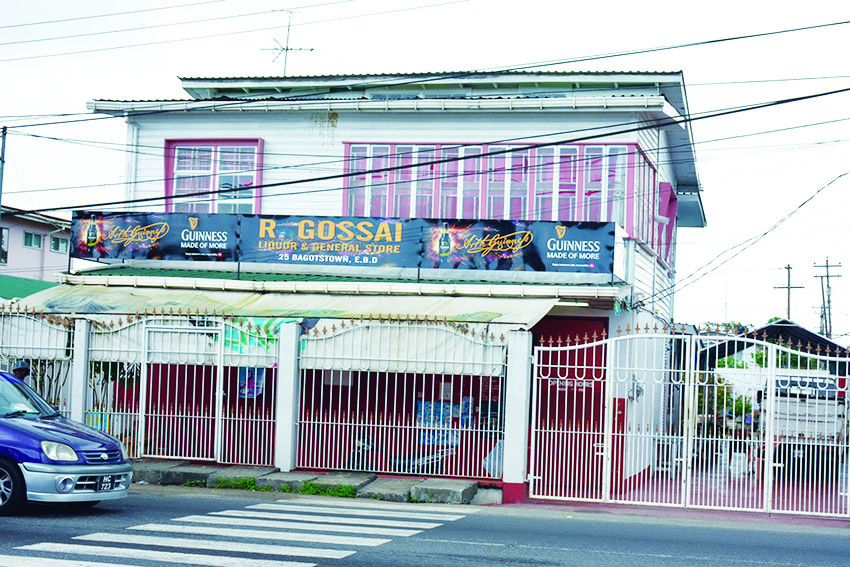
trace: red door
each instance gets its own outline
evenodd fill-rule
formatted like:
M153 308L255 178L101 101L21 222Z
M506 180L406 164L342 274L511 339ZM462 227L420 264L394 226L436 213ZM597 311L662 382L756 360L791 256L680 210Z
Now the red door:
M606 348L601 342L607 329L608 319L560 318L545 318L532 329L537 348L536 381L537 395L532 427L535 444L534 462L529 465L535 476L532 495L556 498L597 500L602 498ZM621 467L619 453L615 450L612 466L616 469Z

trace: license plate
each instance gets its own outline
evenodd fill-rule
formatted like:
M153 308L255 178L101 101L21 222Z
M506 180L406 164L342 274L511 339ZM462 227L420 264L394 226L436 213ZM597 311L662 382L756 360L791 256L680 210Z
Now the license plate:
M96 491L106 491L113 490L115 486L115 479L114 475L104 475L99 477L97 482Z

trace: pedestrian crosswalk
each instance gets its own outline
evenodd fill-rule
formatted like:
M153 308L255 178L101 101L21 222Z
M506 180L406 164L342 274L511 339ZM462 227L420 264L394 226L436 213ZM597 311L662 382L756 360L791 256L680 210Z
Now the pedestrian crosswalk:
M292 498L204 514L175 517L165 522L134 525L119 531L99 531L75 537L66 542L50 541L15 547L15 554L0 555L0 567L135 567L153 565L191 565L214 567L297 567L333 566L333 561L347 558L364 549L377 547L390 542L395 537L409 537L463 518L477 510L471 507L434 506L359 500L338 502L305 498Z

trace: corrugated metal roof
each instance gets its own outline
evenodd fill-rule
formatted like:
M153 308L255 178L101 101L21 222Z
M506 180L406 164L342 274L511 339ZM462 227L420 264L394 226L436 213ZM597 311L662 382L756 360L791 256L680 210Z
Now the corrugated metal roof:
M235 280L266 282L337 282L366 283L371 282L406 283L414 280L398 278L364 277L321 274L255 272L241 272L209 270L161 268L155 268L121 265L99 268L88 271L80 272L80 275L103 276L164 277L206 279ZM493 285L516 285L516 282L503 282L488 280L478 280L470 279L451 281L440 279L440 283L448 285L480 284ZM535 282L523 282L523 285L541 286L550 284Z
M206 290L202 293L189 289L171 289L111 286L91 286L63 285L39 293L27 298L27 307L43 313L83 313L94 314L117 313L134 313L165 308L190 312L213 312L244 316L295 318L321 318L344 319L380 317L414 318L427 316L447 321L516 324L528 330L557 304L558 298L481 297L461 296L360 295L345 294L250 292L234 290Z
M367 73L320 75L274 76L236 76L214 77L178 77L179 80L294 80L307 79L311 80L320 79L347 79L371 77L392 77L396 78L407 77L446 76L446 78L453 78L457 76L490 75L504 75L508 76L531 75L558 76L596 75L600 76L607 75L645 75L678 74L682 71L535 71L509 70L507 71L447 71L425 72Z
M357 101L412 100L423 100L415 96L399 96L376 98L364 97L336 97L306 98L313 95L306 94L301 96L273 96L242 98L223 96L205 99L134 99L130 100L114 99L93 99L97 102L132 103L195 103L207 101L212 102L218 101L225 102L276 102L285 101L304 102L314 100L324 102L332 101L346 102ZM437 92L427 98L431 100L438 99L455 100L508 100L565 98L558 96L528 95L507 96L501 95L489 95L466 96L458 95L440 96ZM637 98L642 95L630 94L606 94L604 98ZM317 97L325 93L316 93Z
M11 300L17 298L23 298L46 289L57 286L59 284L52 282L19 277L0 274L0 298Z

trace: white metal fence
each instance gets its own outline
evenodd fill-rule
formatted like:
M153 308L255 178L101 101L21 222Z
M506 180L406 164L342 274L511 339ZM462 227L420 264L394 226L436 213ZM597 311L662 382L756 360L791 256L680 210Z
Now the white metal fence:
M306 469L368 471L382 473L457 476L472 478L501 478L504 425L504 388L506 355L505 336L487 333L486 326L454 325L440 322L376 321L345 321L338 326L315 328L301 338L301 406L299 419L298 466Z
M791 345L754 338L719 336L692 336L646 330L610 338L549 341L535 349L530 470L530 494L536 498L581 500L839 516L850 516L848 477L847 353L819 352L800 344Z
M233 464L271 465L274 461L273 444L275 423L277 334L273 330L243 319L237 320L203 316L162 315L94 323L89 342L89 386L87 419L89 424L123 440L134 456L207 460Z
M65 415L69 415L70 385L70 374L72 361L74 334L73 320L66 317L24 311L18 306L10 306L0 305L0 368L9 372L16 361L24 361L30 366L30 374L25 381Z
M496 480L503 478L508 342L495 325L404 320L320 321L300 338L297 355L301 370L276 366L295 349L296 333L289 330L291 352L280 345L282 320L160 313L126 317L101 315L75 319L6 308L0 309L0 368L7 369L18 359L31 364L29 383L67 415L74 412L91 425L123 440L134 457L163 457L257 465L276 464L275 451L289 437L276 434L295 426L294 466L301 469L366 471L388 474L437 475ZM848 481L848 355L760 337L693 336L644 328L610 337L576 337L547 341L533 350L529 473L531 497L850 517ZM295 408L283 418L288 428L280 429L277 412L282 406ZM279 400L278 376L292 393ZM529 367L516 363L512 383Z
M164 313L132 316L90 316L80 320L7 308L0 309L0 368L9 370L16 360L25 360L32 370L27 382L68 417L72 401L71 374L75 363L77 321L84 321L85 347L76 357L86 361L86 381L83 415L87 424L123 440L132 457L157 457L215 461L232 464L273 465L274 447L279 319L237 319L218 316Z

